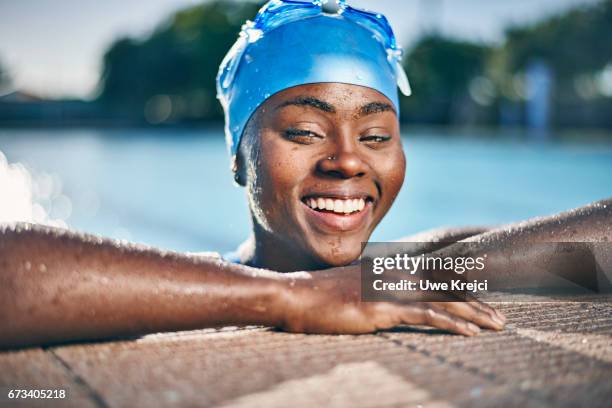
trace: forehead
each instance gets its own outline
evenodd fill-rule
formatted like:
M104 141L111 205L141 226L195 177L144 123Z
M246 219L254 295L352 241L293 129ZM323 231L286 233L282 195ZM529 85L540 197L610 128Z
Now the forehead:
M267 100L262 105L264 111L276 110L285 106L293 105L318 108L319 110L328 111L331 113L343 111L357 113L364 108L369 109L378 109L378 111L389 111L396 114L393 104L387 97L378 91L371 88L355 85L339 83L318 83L301 85L284 90L274 95Z

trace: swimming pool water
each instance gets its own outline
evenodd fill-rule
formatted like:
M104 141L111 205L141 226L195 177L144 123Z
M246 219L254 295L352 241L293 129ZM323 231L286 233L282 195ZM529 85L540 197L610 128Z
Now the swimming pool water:
M104 130L92 129L14 130L0 129L0 149L11 162L22 162L36 175L50 175L61 182L63 194L70 199L70 217L66 220L69 226L92 233L133 240L170 249L195 251L208 250L226 251L232 249L249 234L250 223L243 190L233 185L221 127L206 129L120 129ZM437 132L408 130L404 137L407 160L407 171L405 184L394 206L374 234L373 240L388 240L442 225L498 224L561 211L612 195L612 143L535 143L512 137L450 137Z

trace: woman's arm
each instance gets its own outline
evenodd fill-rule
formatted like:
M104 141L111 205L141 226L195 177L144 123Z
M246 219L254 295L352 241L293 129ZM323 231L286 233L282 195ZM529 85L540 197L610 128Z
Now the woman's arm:
M165 331L248 324L272 326L292 331L315 333L366 333L403 324L424 324L466 335L477 334L478 326L500 330L503 326L503 316L482 303L449 303L442 304L407 302L361 302L360 267L337 268L318 272L281 274L228 263L216 258L190 256L127 244L53 228L23 224L10 227L0 227L0 348L16 347L91 339L100 339Z
M612 272L611 254L612 246L612 199L606 199L589 205L547 217L543 217L501 227L473 236L439 251L439 256L468 255L464 253L471 243L477 252L469 255L474 256L489 254L485 269L481 271L470 271L467 279L488 279L508 286L516 285L521 286L523 282L541 282L540 277L528 276L535 270L547 275L561 277L588 288L595 289L607 289L606 281L610 278L598 279L597 273L602 271Z
M20 346L51 343L77 339L96 339L171 330L191 329L235 324L240 325L257 324L280 326L283 318L280 291L285 282L274 273L227 263L212 257L189 256L132 245L58 229L25 224L0 228L0 347Z
M536 218L519 223L512 224L489 230L489 231L469 238L465 241L475 241L495 246L508 243L559 242L607 242L612 241L612 197L588 205L550 216Z
M402 238L394 242L403 242L411 244L409 249L406 253L411 256L416 256L425 253L436 251L459 241L490 231L492 227L474 226L464 226L460 227L441 227L425 231L409 236Z

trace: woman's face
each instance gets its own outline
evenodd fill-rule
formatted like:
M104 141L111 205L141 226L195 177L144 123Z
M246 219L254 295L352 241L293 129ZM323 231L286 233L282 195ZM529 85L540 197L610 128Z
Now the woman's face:
M390 100L377 91L361 86L333 83L303 85L288 89L272 96L259 108L247 127L238 160L239 177L246 186L254 222L256 240L263 239L286 256L294 255L318 266L335 266L349 264L360 255L363 242L367 241L374 229L389 209L402 186L405 170L405 159L400 138L398 117Z

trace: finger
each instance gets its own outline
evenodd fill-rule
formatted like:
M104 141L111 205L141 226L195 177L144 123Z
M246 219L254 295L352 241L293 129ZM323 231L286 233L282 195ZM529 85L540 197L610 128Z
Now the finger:
M481 301L472 295L468 294L465 298L465 301L469 303L473 306L482 310L488 313L491 317L495 318L505 324L507 319L500 311Z
M492 315L488 310L479 308L471 303L465 302L446 302L438 306L452 314L474 323L481 327L497 330L501 330L504 326L504 322L499 319L494 312Z
M438 309L431 305L418 305L420 306L406 307L402 316L402 322L406 324L421 324L445 330L450 332L468 336L472 336L480 332L479 327L474 324L467 321L442 310Z
M469 302L458 299L450 293L446 293L445 295L440 297L428 296L426 303L434 306L438 310L444 310L456 316L474 323L481 327L494 330L500 330L504 328L505 320L499 318L494 309L489 306L482 303L475 299ZM403 303L406 305L419 305L423 303L419 302L406 302L404 299Z
M504 324L506 323L506 316L498 310L489 305L486 304L476 299L475 299L468 302L469 303L473 306L482 310L486 312L493 317L497 318L500 321Z
M501 312L486 304L481 301L477 298L471 294L467 293L463 293L459 298L460 299L476 308L477 308L487 313L495 320L501 322L502 325L506 323L506 318Z

